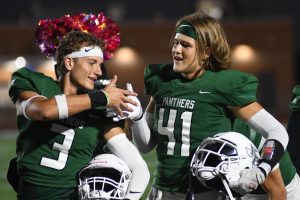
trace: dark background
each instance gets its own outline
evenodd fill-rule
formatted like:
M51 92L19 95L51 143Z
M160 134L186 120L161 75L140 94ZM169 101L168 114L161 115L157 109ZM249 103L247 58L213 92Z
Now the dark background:
M300 81L300 62L298 58L300 54L300 18L299 1L293 0L253 0L249 1L243 0L154 0L150 1L132 0L51 0L11 0L1 2L0 13L0 64L8 59L13 59L20 55L27 57L34 69L36 59L46 59L40 52L35 42L34 33L37 24L40 19L57 18L66 14L75 14L80 12L97 14L103 12L119 24L121 29L121 46L128 46L135 50L140 60L135 67L125 68L112 61L107 64L109 73L119 75L118 86L123 87L127 81L132 82L135 89L140 95L143 106L147 104L148 98L143 93L143 70L146 65L152 63L162 63L171 62L169 42L176 21L184 15L192 13L204 5L211 4L219 6L223 11L223 16L220 20L223 25L229 41L232 46L242 43L249 44L257 50L260 60L244 65L236 64L232 67L256 74L260 81L260 85L258 93L259 102L282 122L286 123L289 113L288 103L290 99L292 87ZM15 111L7 95L9 81L0 84L0 128L7 129L15 128ZM0 76L4 76L2 70L0 65Z
M73 14L81 12L90 13L97 13L102 11L111 17L121 25L132 23L155 23L174 22L183 15L193 12L198 8L197 5L204 1L198 0L153 0L149 1L133 0L127 0L125 1L119 0L34 0L12 0L1 2L0 15L0 26L3 27L7 26L12 27L22 27L35 26L39 19L52 18L68 14ZM299 1L295 0L253 0L249 1L241 0L211 0L210 2L223 6L224 15L221 21L238 20L263 20L289 19L293 25L293 47L295 58L295 78L298 83L300 78L299 62L297 58L300 53L300 39L297 38L300 33L300 18ZM280 48L280 43L277 47ZM113 14L117 12L120 14Z

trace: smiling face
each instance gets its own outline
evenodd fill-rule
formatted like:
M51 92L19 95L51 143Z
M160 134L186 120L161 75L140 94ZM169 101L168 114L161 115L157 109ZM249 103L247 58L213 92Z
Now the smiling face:
M102 72L100 67L103 62L103 58L96 56L85 56L87 57L73 58L65 57L65 63L66 67L68 70L69 84L70 88L74 88L76 90L80 88L80 89L93 90L94 88L94 83L97 78L102 75Z

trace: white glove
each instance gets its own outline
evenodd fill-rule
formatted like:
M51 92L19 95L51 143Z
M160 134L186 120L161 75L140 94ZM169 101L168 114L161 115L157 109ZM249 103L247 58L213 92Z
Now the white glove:
M257 168L249 169L243 169L240 173L240 177L238 181L232 182L230 184L230 188L235 191L242 195L244 195L252 191L258 187L258 185L261 185L264 181L266 177L261 168L259 167L255 167Z
M123 117L122 117L119 115L116 116L112 119L115 121L120 121L120 120L128 118L132 120L138 119L142 116L143 112L140 101L138 99L136 96L128 96L128 98L130 98L139 104L138 105L138 106L133 105L133 104L128 103L126 104L134 110L132 112L126 111L122 111L123 113ZM132 85L129 83L127 83L126 88L127 90L132 91L133 91Z

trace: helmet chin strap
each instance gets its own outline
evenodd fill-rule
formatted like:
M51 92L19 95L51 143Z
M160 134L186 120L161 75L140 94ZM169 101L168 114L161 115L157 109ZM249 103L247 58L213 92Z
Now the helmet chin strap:
M219 178L221 179L224 186L230 199L231 200L236 200L236 198L234 198L231 191L229 186L227 182L222 175L218 174Z

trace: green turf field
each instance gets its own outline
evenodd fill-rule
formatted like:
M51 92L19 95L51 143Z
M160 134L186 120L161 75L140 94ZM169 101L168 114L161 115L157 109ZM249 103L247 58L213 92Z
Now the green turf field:
M16 198L16 194L7 182L6 179L6 174L10 159L14 157L15 153L15 136L8 136L6 133L4 136L0 133L0 199L3 200L15 200ZM148 165L148 166L152 176L153 173L155 165L155 151L153 151L143 156L145 159ZM151 179L147 189L142 199L146 199L146 193L147 195L150 188L149 186L152 181L152 177L151 178ZM16 134L11 134L14 135Z
M15 137L9 137L0 135L0 192L1 200L12 200L16 199L16 194L7 182L6 179L6 174L10 159L14 157L15 153Z

